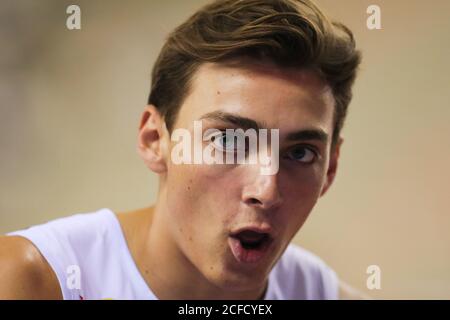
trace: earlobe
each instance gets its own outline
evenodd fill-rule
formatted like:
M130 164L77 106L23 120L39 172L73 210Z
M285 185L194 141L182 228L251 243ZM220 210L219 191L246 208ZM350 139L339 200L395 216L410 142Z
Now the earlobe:
M338 166L338 162L340 153L340 148L344 140L343 137L340 137L330 155L330 161L326 176L326 180L324 185L320 194L321 198L328 190L331 186L334 181L336 174Z
M148 105L142 115L139 128L137 149L138 153L148 168L158 174L165 172L167 169L165 150L164 146L165 142L164 120L162 118L158 110L153 105Z

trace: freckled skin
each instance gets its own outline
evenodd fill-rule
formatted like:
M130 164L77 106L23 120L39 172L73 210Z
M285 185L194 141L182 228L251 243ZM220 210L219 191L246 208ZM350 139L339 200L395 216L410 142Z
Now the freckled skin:
M293 237L303 224L319 198L332 183L338 155L339 145L336 152L330 153L331 139L324 143L315 143L320 155L314 163L307 166L281 156L293 144L285 139L289 132L318 127L332 137L334 102L330 88L312 72L303 70L284 70L268 64L240 66L205 64L196 72L191 90L181 107L174 128L184 128L189 130L193 136L193 122L205 114L217 110L232 113L264 123L271 129L280 129L280 167L277 175L261 176L259 165L225 164L221 165L191 164L176 165L170 159L170 151L176 144L166 135L160 142L164 151L164 168L160 173L160 189L149 239L146 244L149 248L146 256L140 261L156 271L149 274L149 282L160 296L170 295L168 291L176 292L177 286L160 280L165 277L185 290L188 283L194 283L193 291L218 298L257 298L263 293L268 274ZM228 245L229 232L245 225L263 222L268 223L273 227L275 237L272 249L259 264L250 268L237 265ZM202 129L215 128L219 124L204 120ZM151 259L158 256L158 267ZM152 169L154 164L147 162Z

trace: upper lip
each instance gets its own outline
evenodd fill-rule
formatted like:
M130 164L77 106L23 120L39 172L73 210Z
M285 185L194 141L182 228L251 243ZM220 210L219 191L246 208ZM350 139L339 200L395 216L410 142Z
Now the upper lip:
M263 234L266 234L270 236L271 237L273 237L273 230L271 226L267 225L262 225L264 226L258 225L251 225L242 227L236 229L229 234L233 237L244 231L251 231Z

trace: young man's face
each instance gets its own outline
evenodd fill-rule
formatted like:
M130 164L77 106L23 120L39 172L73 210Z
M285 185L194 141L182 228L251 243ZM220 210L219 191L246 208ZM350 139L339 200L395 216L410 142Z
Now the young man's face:
M258 123L266 129L279 129L279 168L277 174L262 176L259 164L174 164L168 157L165 181L166 194L165 205L168 209L167 221L174 240L188 260L210 281L219 287L235 290L247 290L260 287L273 266L293 237L305 221L317 200L327 189L333 179L338 153L330 154L330 149L333 127L334 100L330 89L314 73L305 71L280 69L270 65L236 67L214 64L203 64L195 75L189 94L181 107L173 129L182 128L188 129L194 138L194 121L202 119L202 129L237 129L244 118ZM215 140L219 147L223 140ZM170 150L177 143L171 141Z

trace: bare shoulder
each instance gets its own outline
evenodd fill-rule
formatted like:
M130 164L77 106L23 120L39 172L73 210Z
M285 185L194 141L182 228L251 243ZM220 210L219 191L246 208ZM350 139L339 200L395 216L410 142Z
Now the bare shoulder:
M62 299L62 295L56 275L48 263L36 247L28 239L18 236L0 236L0 284L0 299Z
M364 293L353 287L347 283L341 280L339 280L339 299L342 300L370 300L373 299Z

